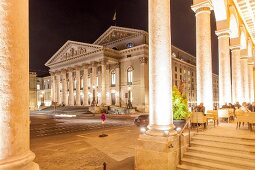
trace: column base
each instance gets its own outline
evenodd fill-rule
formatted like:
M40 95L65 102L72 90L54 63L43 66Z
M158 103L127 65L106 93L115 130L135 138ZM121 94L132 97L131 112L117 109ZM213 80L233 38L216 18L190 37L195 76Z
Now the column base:
M14 157L10 157L9 159L5 160L0 160L0 169L3 170L40 170L39 165L34 162L33 161L35 157L35 154L33 152L29 151L29 152L23 155L18 156Z
M159 169L170 170L175 170L177 165L178 165L178 137L177 135L169 136L152 136L145 134L139 136L137 145L135 153L135 169L138 170L155 170Z

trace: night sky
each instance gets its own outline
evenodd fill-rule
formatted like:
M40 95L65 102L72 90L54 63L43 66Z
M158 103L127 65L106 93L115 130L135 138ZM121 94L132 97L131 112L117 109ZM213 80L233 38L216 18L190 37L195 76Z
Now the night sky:
M148 31L148 0L76 0L30 0L30 71L36 71L39 75L48 72L48 68L43 66L63 44L68 40L92 43L105 31L113 24L112 19L116 8L117 14L117 26L119 26L140 29ZM172 44L181 49L195 56L196 48L195 33L195 15L191 8L192 0L171 0L171 18L172 40ZM217 37L215 34L215 22L214 13L211 14L212 40L213 72L218 73Z

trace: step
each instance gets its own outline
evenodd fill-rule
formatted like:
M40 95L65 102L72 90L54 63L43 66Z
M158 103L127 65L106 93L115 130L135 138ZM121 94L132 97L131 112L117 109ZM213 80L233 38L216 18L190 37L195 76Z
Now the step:
M251 161L255 161L255 153L245 152L233 150L227 149L214 148L198 147L189 147L188 150L188 152L195 152L199 153L203 152L208 154L219 155L223 155L229 157L231 156L236 158L243 159L249 159Z
M226 165L238 167L243 168L250 168L248 167L255 169L255 163L251 161L247 160L242 160L236 159L233 157L225 157L221 155L207 155L206 153L202 153L186 152L185 154L184 152L184 157L192 158L193 159L204 160L209 161L213 163L218 163Z
M193 139L202 140L213 141L227 143L237 144L244 145L255 146L255 140L236 138L226 137L217 136L203 135L196 135L191 138Z
M180 165L178 165L177 168L177 170L207 170L209 169L201 168L197 167L184 164Z
M217 142L201 140L196 140L196 139L191 141L191 146L202 147L210 147L221 148L233 150L243 151L255 153L255 147L251 146L244 145L246 146L235 144L221 142Z
M218 163L214 163L207 161L203 160L199 160L190 158L183 158L182 161L184 165L194 166L196 167L209 169L218 170L216 169L227 170L248 170L246 169L240 168L232 166L222 164Z

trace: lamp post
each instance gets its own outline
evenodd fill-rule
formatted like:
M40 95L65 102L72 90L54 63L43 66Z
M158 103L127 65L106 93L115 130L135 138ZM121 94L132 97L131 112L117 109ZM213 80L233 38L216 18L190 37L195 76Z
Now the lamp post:
M132 109L131 96L131 90L130 92L131 88L129 85L128 90L128 100L127 107L128 109Z

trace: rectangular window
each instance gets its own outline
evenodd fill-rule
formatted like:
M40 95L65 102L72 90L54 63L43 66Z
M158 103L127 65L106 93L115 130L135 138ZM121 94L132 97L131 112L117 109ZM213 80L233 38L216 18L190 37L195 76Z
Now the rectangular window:
M37 90L40 90L40 86L41 85L37 84Z
M98 88L99 83L99 79L97 75L96 80L96 85Z
M132 81L133 75L133 71L128 71L128 84L132 84L133 80Z
M111 75L111 85L115 85L116 83L116 75L117 74L113 73Z

